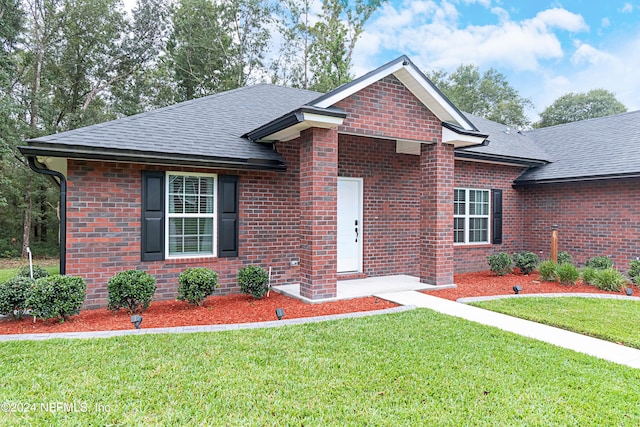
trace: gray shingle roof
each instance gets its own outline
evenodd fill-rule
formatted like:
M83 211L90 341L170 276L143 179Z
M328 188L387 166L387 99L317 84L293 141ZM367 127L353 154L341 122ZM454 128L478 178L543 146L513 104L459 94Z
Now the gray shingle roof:
M601 178L608 178L640 175L640 110L621 114L528 131L524 134L533 141L534 145L548 154L553 162L542 167L530 169L516 180L516 184L528 184L561 181L566 181Z
M550 160L550 156L540 147L533 143L528 136L497 122L491 121L469 113L464 113L467 118L475 125L480 132L489 135L488 140L488 145L470 147L456 150L456 154L460 157L481 158L488 160L493 159L497 161L504 160L509 160L524 164L529 163L538 164L546 162Z
M282 157L267 145L252 142L240 136L318 97L320 93L266 84L258 84L184 102L171 106L100 124L29 140L30 147L64 148L72 150L85 149L92 151L142 152L146 154L161 153L199 158L256 159L283 163Z

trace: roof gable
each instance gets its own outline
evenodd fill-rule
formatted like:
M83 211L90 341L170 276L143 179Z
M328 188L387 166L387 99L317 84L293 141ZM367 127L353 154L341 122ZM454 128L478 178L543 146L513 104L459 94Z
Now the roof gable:
M326 108L330 107L376 82L381 80L390 75L394 76L441 121L453 124L464 130L471 131L478 131L475 127L453 103L422 73L408 57L404 55L378 68L311 101L308 105L320 108Z

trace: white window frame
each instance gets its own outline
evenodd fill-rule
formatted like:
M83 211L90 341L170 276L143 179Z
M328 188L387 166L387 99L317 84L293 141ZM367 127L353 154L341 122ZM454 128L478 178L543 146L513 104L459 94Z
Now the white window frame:
M465 191L465 212L461 215L455 213L455 207L454 210L453 232L455 233L455 218L464 218L464 242L454 242L454 245L462 246L463 245L467 246L478 245L485 245L490 244L491 234L491 212L492 207L491 190L482 188L467 188L457 187L453 190ZM469 197L470 191L481 191L487 193L488 206L487 206L487 215L470 215L470 202ZM471 218L486 218L487 222L487 240L480 242L469 242L469 234L470 228L469 224ZM454 207L455 205L455 196L454 198ZM454 233L454 241L455 239L455 235Z
M166 217L165 226L165 255L166 259L191 258L204 258L217 257L218 217L217 213L218 197L218 175L214 174L190 172L183 172L167 171L165 178L165 213ZM213 213L209 214L189 213L184 213L180 214L174 213L170 213L170 202L169 198L170 190L170 176L178 176L201 177L213 178ZM212 253L192 254L170 254L169 248L170 242L170 218L213 218L212 245Z

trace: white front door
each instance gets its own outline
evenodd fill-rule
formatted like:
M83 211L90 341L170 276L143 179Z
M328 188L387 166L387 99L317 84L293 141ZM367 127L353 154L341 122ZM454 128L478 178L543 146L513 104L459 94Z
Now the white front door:
M362 272L362 246L363 228L362 224L363 186L363 182L361 178L338 178L337 228L337 270L339 273L344 272Z

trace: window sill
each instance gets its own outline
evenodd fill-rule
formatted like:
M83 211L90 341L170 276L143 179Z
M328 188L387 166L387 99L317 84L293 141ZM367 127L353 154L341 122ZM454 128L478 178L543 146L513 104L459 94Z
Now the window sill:
M213 262L218 259L218 257L212 256L203 256L201 257L192 257L170 258L166 258L165 261L166 264L196 264Z
M485 248L490 248L494 246L493 244L489 243L456 243L458 244L454 244L454 248L468 249Z

